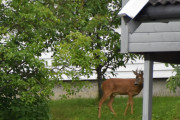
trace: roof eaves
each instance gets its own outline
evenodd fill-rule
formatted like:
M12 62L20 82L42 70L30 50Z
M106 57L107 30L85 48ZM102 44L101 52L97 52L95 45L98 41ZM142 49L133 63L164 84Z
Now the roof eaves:
M119 13L119 16L123 17L121 16L127 16L131 18L132 19L136 17L136 16L143 8L149 1L150 0L129 0L127 4L123 7Z
M180 0L149 0L149 3L154 6L157 5L162 5L171 4L175 4L180 3Z

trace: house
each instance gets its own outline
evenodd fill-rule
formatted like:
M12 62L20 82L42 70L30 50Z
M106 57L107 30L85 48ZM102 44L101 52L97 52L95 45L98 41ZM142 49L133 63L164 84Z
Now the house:
M123 53L131 53L140 54L144 55L145 59L144 68L144 83L143 106L143 120L151 120L152 116L152 89L153 67L153 62L162 62L178 64L180 63L180 35L180 21L180 0L132 0L126 1L128 0L122 0L123 7L119 14L122 18L122 28L121 51Z

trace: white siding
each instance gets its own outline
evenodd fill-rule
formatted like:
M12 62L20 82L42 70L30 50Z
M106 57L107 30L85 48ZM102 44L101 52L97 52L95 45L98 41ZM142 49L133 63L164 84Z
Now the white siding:
M43 53L40 58L41 59L45 60L47 63L47 65L45 66L50 67L52 66L52 62L53 58L52 57L53 53L51 52L47 53Z
M131 62L130 62L126 64L126 68L124 67L120 67L119 70L118 68L116 72L117 76L115 77L120 78L134 78L135 76L132 72L132 70L136 70L136 69L140 70L144 70L144 60L135 60L137 61L132 64ZM171 66L167 67L166 67L164 63L162 63L154 62L153 77L154 78L167 78L175 74L175 73L172 72L173 68Z
M126 65L126 67L121 67L116 70L116 73L115 71L116 76L113 76L109 73L112 71L108 70L106 77L109 78L115 77L118 78L134 78L135 76L132 71L132 70L136 70L136 69L140 70L144 70L144 60L136 60L133 64L130 62L129 61ZM174 73L172 72L173 68L169 66L170 67L166 67L164 63L160 63L156 62L154 64L154 73L153 71L154 78L167 78L171 76L176 73ZM52 57L52 53L45 53L44 55L43 53L40 59L43 59L48 62L47 67L51 67L52 63L51 65L52 60L51 55ZM96 79L96 75L94 72L94 76L93 74L89 79ZM87 78L82 76L81 79L87 79Z

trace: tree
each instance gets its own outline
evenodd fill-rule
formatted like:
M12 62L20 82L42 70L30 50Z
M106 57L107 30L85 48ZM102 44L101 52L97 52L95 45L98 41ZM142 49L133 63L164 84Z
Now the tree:
M111 74L115 75L114 73L117 68L121 66L125 66L125 65L130 58L137 57L129 54L120 54L120 34L114 30L120 26L120 17L118 17L118 13L121 8L121 0L91 0L87 1L83 0L74 0L73 2L60 0L55 4L57 4L56 11L57 17L62 18L60 24L59 29L62 31L59 34L62 41L56 45L56 52L54 57L54 61L53 65L62 67L58 67L60 78L64 74L69 77L73 80L79 80L79 76L86 75L88 77L95 71L97 75L99 94L100 98L102 95L101 84L105 76L108 69L112 71Z
M177 65L171 64L171 66L175 69L172 71L177 73L175 75L168 78L166 86L167 86L167 89L168 87L171 91L176 92L177 87L180 87L180 69L179 65Z
M53 14L48 7L44 6L41 1L17 0L10 1L3 1L0 6L1 7L0 12L0 61L0 110L0 119L7 120L14 119L12 120L17 120L21 119L25 120L30 119L42 119L44 120L49 119L49 112L48 105L47 101L52 93L53 83L49 78L49 71L46 67L44 61L39 59L39 56L50 46L51 46L53 35L56 31L55 26L59 21Z

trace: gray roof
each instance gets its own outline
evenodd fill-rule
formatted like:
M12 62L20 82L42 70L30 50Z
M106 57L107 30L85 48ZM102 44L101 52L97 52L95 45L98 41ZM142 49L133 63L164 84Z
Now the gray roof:
M175 4L180 3L180 0L149 0L149 3L153 5L162 5L171 4Z

